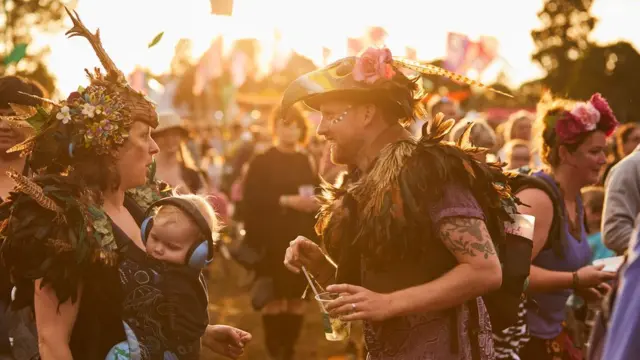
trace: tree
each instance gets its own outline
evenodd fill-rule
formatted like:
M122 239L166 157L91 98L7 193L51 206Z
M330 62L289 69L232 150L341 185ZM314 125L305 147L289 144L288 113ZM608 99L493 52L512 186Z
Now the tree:
M572 98L586 100L595 92L600 92L609 102L617 117L621 122L636 121L640 120L640 104L633 100L640 91L640 75L637 70L640 66L640 54L632 45L626 42L620 42L607 46L592 46L581 61L578 69L574 70L577 80L570 84L566 93Z
M588 36L595 26L596 20L589 12L593 0L545 0L543 9L537 14L543 24L542 29L533 30L531 34L538 51L531 57L535 62L539 63L547 73L545 84L552 92L562 94L567 92L572 82L576 82L577 71L576 67L580 64L579 60L583 57L592 45L588 40Z
M19 45L26 44L28 49L25 57L18 61L7 64L0 60L0 73L21 75L40 82L50 93L54 91L55 78L47 71L44 59L49 50L48 48L40 49L34 49L28 46L32 41L33 34L37 32L46 32L53 33L63 29L63 20L66 16L64 6L75 7L76 0L41 0L35 1L13 0L3 0L0 4L1 16L5 26L0 32L0 58L4 59Z

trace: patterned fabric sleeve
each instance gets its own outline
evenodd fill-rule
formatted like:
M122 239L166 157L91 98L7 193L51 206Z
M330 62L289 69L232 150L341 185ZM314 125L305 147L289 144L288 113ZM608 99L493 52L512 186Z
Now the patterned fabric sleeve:
M469 217L484 220L485 218L484 214L480 206L472 194L471 191L457 184L453 184L444 189L443 195L439 202L432 205L429 212L433 223L436 224L446 218L453 217Z

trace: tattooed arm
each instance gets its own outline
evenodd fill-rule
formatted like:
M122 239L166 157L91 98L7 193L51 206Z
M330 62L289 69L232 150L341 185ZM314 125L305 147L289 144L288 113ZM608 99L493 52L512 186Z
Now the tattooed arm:
M500 287L502 279L501 266L484 221L476 218L462 217L449 217L441 220L439 228L440 239L458 261L458 265L439 278L422 285L398 291L391 294L390 306L394 308L393 312L396 316L424 312L438 311L454 307Z

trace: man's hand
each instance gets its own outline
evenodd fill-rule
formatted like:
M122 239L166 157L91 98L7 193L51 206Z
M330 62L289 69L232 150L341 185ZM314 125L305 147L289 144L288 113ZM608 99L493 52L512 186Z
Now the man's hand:
M300 273L301 269L303 266L309 271L318 279L323 279L327 273L331 272L335 273L335 267L325 255L319 246L310 240L302 236L298 236L296 239L290 242L290 246L286 250L285 255L284 264L289 270L295 273Z
M203 337L203 345L218 354L232 359L236 359L244 353L244 348L247 343L251 341L252 335L249 333L239 329L224 325L209 325L207 328Z
M375 321L383 321L394 316L391 294L383 294L374 292L359 286L343 284L332 285L327 288L327 291L340 294L342 296L326 305L326 309L332 317L338 317L346 321L366 320Z

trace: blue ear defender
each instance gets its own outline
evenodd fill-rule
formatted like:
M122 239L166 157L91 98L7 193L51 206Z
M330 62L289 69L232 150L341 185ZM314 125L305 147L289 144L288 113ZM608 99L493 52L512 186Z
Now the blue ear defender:
M70 142L68 146L68 154L70 158L73 158L74 156L73 151L74 153L74 143L72 142Z
M201 269L210 264L213 260L214 248L213 235L210 226L202 215L192 203L182 199L173 197L170 197L159 200L151 205L145 214L145 218L141 224L141 229L142 241L146 244L147 239L153 226L153 217L151 214L155 208L164 205L170 205L175 206L184 211L196 224L200 230L205 236L204 240L195 243L187 252L185 262L190 267L196 269Z

